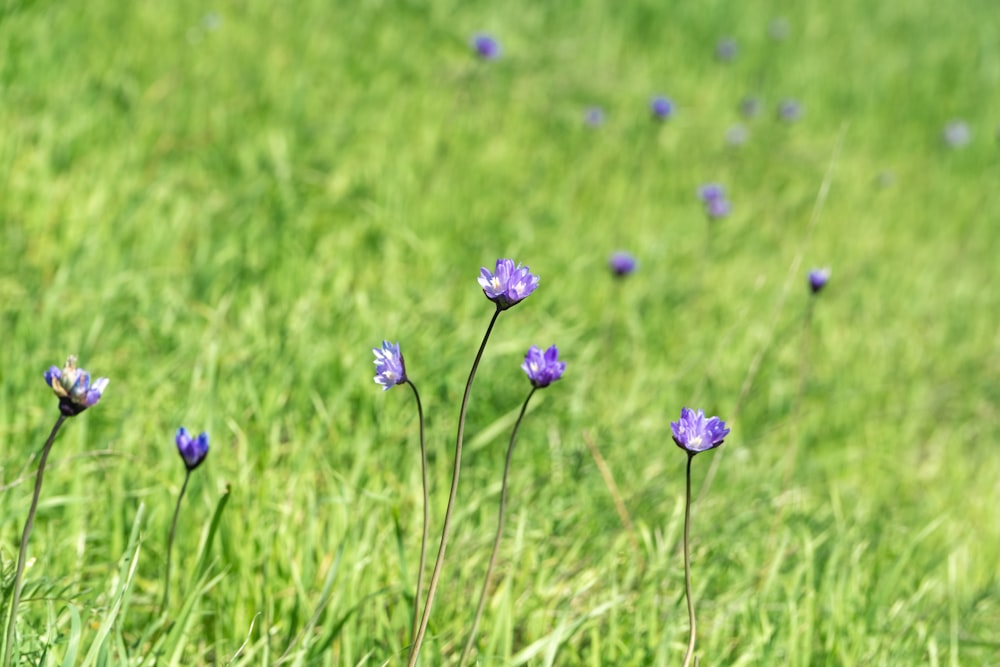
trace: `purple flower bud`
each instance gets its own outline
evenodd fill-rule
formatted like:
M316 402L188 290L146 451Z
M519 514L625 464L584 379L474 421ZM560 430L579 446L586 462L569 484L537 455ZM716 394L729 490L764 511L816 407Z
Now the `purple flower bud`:
M613 274L617 277L624 277L634 272L637 267L637 262L634 256L629 253L622 251L617 251L611 255L608 263Z
M788 123L793 123L799 120L803 113L802 105L797 101L790 99L786 99L779 103L777 114L779 119Z
M584 122L591 127L598 127L604 124L605 120L605 113L601 107L593 106L586 109L584 116Z
M491 36L482 32L473 36L470 41L470 45L478 56L484 60L494 60L500 57L501 53L501 48L499 42Z
M669 119L673 115L674 107L673 103L667 98L663 96L654 96L650 102L650 109L654 119L663 121Z
M175 442L179 453L188 471L193 471L206 459L209 448L209 438L206 432L200 433L196 438L192 438L189 433L184 427L180 427L177 432Z
M716 58L723 62L729 62L735 59L738 49L735 40L729 37L725 37L718 41L715 51Z
M679 421L670 423L673 439L676 445L692 455L720 446L730 431L726 426L725 422L715 416L706 419L704 412L700 409L696 412L684 406Z
M943 133L944 140L947 146L954 149L961 148L970 143L972 137L970 128L964 121L958 120L952 120L946 124Z
M809 271L808 280L812 293L815 294L822 290L828 282L831 273L829 268L819 268Z

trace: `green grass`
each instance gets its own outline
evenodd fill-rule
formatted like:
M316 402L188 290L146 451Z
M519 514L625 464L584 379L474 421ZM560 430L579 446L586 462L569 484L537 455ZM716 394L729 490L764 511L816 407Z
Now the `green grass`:
M998 291L1000 20L991 0L889 2L515 3L370 1L355 3L53 3L4 0L0 12L0 555L8 589L41 445L57 413L41 373L70 354L112 382L99 405L67 423L53 448L30 550L18 628L24 665L221 664L378 665L405 661L420 533L420 475L412 398L374 385L371 347L398 339L427 410L434 521L443 517L461 387L492 310L474 281L480 267L512 256L542 276L539 292L501 317L473 388L460 508L421 664L452 664L462 648L490 551L504 447L528 384L518 367L529 345L559 345L567 376L533 400L516 451L506 535L479 639L479 665L679 665L688 632L680 544L685 456L670 442L669 424L686 404L727 419L734 431L721 449L697 458L692 568L704 665L996 664L1000 649L1000 515ZM169 520L184 472L172 439L181 424L212 434L212 453L191 480L178 527L170 621L158 617ZM735 206L731 216L708 229L694 192L707 181L724 183ZM731 148L723 139L747 93L765 102L746 146ZM831 284L816 300L804 365L802 320L809 298L804 272L821 264L833 268ZM587 433L606 460L635 528L626 529L584 439ZM466 39L482 29L499 37L505 54L492 64L474 61ZM604 262L619 247L638 255L639 272L615 285ZM974 140L961 151L944 148L940 131L952 117L968 122ZM655 92L674 99L678 116L661 127L650 122L646 105ZM788 96L804 103L803 119L790 127L773 119L777 101ZM730 34L741 48L730 65L713 59L715 41ZM605 126L585 128L582 112L593 103L607 110ZM791 28L784 42L768 38L768 24L781 15Z

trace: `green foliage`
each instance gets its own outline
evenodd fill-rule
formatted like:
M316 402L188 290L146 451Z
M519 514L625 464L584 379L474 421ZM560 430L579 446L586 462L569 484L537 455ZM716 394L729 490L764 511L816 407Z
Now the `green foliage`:
M479 638L479 665L678 665L686 639L680 536L684 458L671 441L668 423L685 404L725 418L734 431L722 448L697 459L692 558L703 664L982 664L1000 652L1000 524L996 502L1000 355L998 274L1000 18L989 0L775 4L766 2L504 3L386 0L345 3L45 3L5 0L0 5L0 551L7 589L41 442L57 408L40 375L73 352L90 372L112 379L101 403L65 425L52 452L29 554L17 636L27 665L260 664L321 665L398 664L406 655L420 535L419 452L412 400L373 385L370 347L398 339L426 404L434 521L443 515L461 385L492 310L474 281L480 266L512 256L542 276L539 291L501 317L473 389L457 522L423 655L424 665L450 664L461 649L490 550L504 446L528 385L518 367L528 346L557 344L568 365L565 378L533 399L515 455L507 530ZM172 443L179 424L212 433L212 453L191 480L175 543L177 605L160 617L167 531L184 470ZM734 214L708 227L694 193L709 180L727 186ZM466 39L480 29L497 35L505 55L493 63L475 61ZM605 458L635 530L625 527L583 433ZM638 273L614 283L604 262L619 247L637 254ZM831 283L814 301L808 329L806 269L830 265ZM646 103L657 92L673 98L678 115L661 126L651 122ZM972 143L948 150L940 134L952 117L970 124ZM784 97L803 103L802 120L783 125L773 111ZM714 60L714 43L727 35L740 46L732 64ZM760 117L741 120L738 102L751 93L764 102ZM724 132L739 121L751 132L746 146L727 146ZM590 104L608 112L603 127L583 125ZM768 25L783 14L788 38L769 38Z

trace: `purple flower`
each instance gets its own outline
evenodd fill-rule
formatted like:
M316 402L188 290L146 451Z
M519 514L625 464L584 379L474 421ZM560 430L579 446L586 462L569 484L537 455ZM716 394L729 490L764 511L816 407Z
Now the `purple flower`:
M501 48L499 42L489 34L479 33L472 37L470 44L477 55L484 60L493 60L499 58L501 54Z
M565 368L565 363L558 360L558 349L554 344L543 353L537 346L532 346L527 353L522 367L534 388L543 388L561 378Z
M722 186L717 184L707 184L699 187L699 196L704 203L707 216L711 219L716 219L724 217L729 214L731 210L731 206L726 198Z
M760 99L754 96L746 96L740 103L740 113L746 118L750 119L755 117L759 114L761 106Z
M779 119L785 122L790 123L797 122L801 117L803 112L801 103L791 99L781 100L778 106L777 114Z
M64 416L75 416L89 407L96 405L109 382L107 378L99 378L91 384L89 372L76 367L77 360L76 356L70 355L63 370L53 366L45 372L44 378L53 391L60 400L59 409Z
M604 124L605 120L605 113L601 107L593 106L586 109L584 116L584 122L591 127L598 127Z
M823 289L827 283L830 277L830 268L817 268L809 271L808 280L811 290L813 294L817 293Z
M724 421L715 416L707 419L702 410L693 411L684 406L681 411L680 420L670 423L674 442L691 455L717 447L723 444L724 439L730 432Z
M609 261L609 266L613 274L617 277L624 277L634 272L637 267L637 262L634 256L627 252L621 251L617 251L610 256Z
M200 433L196 438L192 438L188 431L184 427L180 427L177 432L175 440L178 451L188 471L193 471L206 459L209 448L209 438L206 432Z
M729 37L720 39L716 46L715 53L718 60L725 62L730 62L736 57L738 50L735 40Z
M492 301L496 303L499 310L506 310L530 295L538 286L540 278L530 272L528 267L517 264L511 259L497 259L495 272L491 273L487 268L482 267L478 281L486 296Z
M376 375L374 377L374 382L383 386L383 392L397 385L407 382L404 359L398 343L394 344L384 341L381 348L372 348L375 356Z
M962 148L971 142L971 131L968 125L964 121L958 120L952 120L946 124L943 133L944 140L947 146L951 148Z
M674 106L672 102L667 98L663 96L654 96L650 102L650 110L655 120L667 120L673 115Z

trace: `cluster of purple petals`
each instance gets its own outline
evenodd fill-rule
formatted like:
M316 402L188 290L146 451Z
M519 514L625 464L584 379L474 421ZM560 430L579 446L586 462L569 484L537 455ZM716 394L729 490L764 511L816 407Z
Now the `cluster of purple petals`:
M558 359L558 348L553 344L544 353L536 346L532 346L528 351L521 367L527 375L533 386L537 388L545 387L561 378L565 369L566 364Z
M404 359L398 343L394 344L384 340L381 348L372 348L375 358L376 374L374 378L375 383L382 385L384 391L407 381Z
M705 184L699 188L698 194L704 205L706 214L711 219L718 219L727 216L731 210L731 205L725 195L724 190L720 184Z
M815 294L822 290L827 283L830 277L830 268L817 268L809 271L808 276L809 285L812 293Z
M505 310L515 305L531 294L537 287L539 283L539 277L531 273L528 267L524 266L509 259L504 258L496 261L495 271L491 271L485 267L481 268L480 275L478 281L485 295L496 304L500 310Z
M59 406L61 413L67 416L74 416L88 408L97 404L110 381L106 378L99 378L91 384L90 375L87 371L76 366L77 358L70 355L63 370L53 365L44 374L44 378L55 394L61 400Z
M676 445L689 453L694 454L712 449L723 444L724 439L730 432L724 421L715 416L706 419L703 409L695 411L683 406L679 421L670 423L673 439Z

